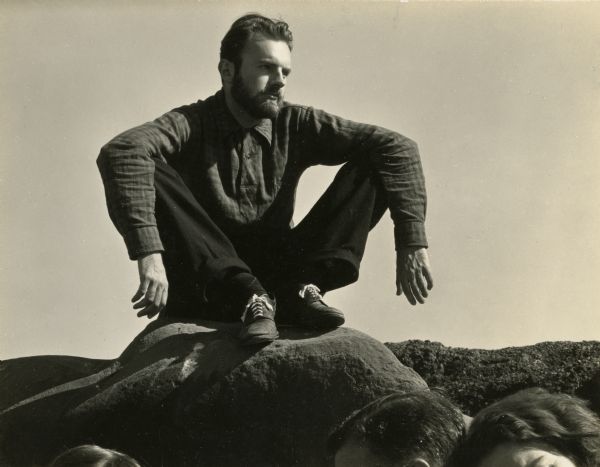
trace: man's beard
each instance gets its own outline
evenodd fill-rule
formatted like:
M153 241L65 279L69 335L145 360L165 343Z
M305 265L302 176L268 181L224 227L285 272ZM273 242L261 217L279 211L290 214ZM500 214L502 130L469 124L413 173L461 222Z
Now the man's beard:
M249 91L239 73L235 72L231 89L232 96L237 103L251 116L258 119L267 118L276 118L283 104L283 97L278 88L271 87L253 94Z

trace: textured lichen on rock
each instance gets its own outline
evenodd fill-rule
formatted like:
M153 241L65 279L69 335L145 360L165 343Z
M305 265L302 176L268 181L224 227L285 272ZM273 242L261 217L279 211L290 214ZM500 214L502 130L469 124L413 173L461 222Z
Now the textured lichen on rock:
M594 341L572 342L546 342L524 347L512 347L495 350L472 349L447 347L437 342L423 341L408 341L400 343L385 343L402 363L414 369L423 377L430 387L441 387L459 404L466 413L473 414L490 403L524 388L533 387L542 387L552 392L561 392L579 395L591 401L597 412L600 407L600 394L596 394L592 377L600 372L600 342Z

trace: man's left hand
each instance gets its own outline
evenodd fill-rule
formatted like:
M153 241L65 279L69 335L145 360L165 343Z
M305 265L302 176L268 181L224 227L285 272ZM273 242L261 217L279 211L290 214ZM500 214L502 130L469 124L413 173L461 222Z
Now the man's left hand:
M397 251L396 266L396 284L398 296L404 294L409 302L413 305L419 303L423 304L428 296L428 291L432 289L433 285L433 280L427 250L420 247L403 247Z

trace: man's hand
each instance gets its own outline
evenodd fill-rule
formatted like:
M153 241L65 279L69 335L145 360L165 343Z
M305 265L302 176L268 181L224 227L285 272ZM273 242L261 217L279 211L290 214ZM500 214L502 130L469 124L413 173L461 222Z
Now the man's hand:
M132 300L134 309L141 309L137 314L138 317L146 316L151 318L158 314L166 305L168 296L168 283L165 269L163 263L161 253L153 253L142 258L138 259L138 268L140 279L140 285Z
M398 296L404 293L408 301L413 305L419 303L423 304L428 295L428 291L432 289L433 285L433 280L427 252L426 248L412 247L405 247L397 250L396 271L396 284Z

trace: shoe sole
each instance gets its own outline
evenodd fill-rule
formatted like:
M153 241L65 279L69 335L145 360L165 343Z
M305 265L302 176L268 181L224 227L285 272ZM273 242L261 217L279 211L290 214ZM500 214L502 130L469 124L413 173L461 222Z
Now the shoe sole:
M299 319L298 321L298 325L304 327L317 330L322 330L333 329L342 326L345 322L345 316L341 313L339 314L321 314L318 319L311 319L313 320L303 319L305 320Z

